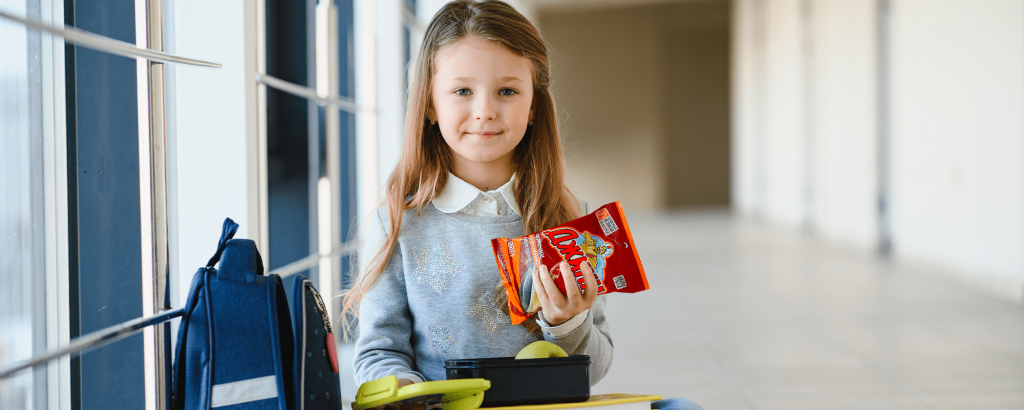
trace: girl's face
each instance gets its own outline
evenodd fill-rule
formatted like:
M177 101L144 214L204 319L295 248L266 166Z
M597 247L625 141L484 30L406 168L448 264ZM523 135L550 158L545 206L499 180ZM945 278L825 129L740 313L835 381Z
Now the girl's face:
M512 152L524 136L528 123L532 118L533 83L530 60L513 54L499 44L472 36L467 36L440 50L435 57L435 69L431 90L433 106L428 112L428 119L437 122L444 139L455 154L456 165L509 164Z

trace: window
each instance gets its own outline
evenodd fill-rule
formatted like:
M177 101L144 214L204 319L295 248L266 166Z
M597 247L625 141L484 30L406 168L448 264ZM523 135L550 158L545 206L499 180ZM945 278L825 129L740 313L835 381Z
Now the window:
M0 66L0 197L4 198L0 203L0 365L22 360L68 341L67 262L66 219L62 214L67 205L61 192L67 187L63 155L64 131L63 40L1 19L0 21L0 56L3 62ZM0 382L0 409L58 409L66 405L59 393L61 376L69 372L69 360L65 358L20 374L11 379ZM61 3L2 0L0 10L48 22L62 19Z
M322 0L320 4L265 0L261 3L199 5L179 0L148 0L152 10L162 10L166 51L226 62L213 74L164 63L168 174L170 309L178 307L193 270L208 258L215 237L207 238L209 219L230 216L241 222L258 242L271 270L284 276L302 272L310 276L325 295L335 295L347 282L358 215L380 199L377 192L398 155L408 75L407 68L420 34L413 0L369 6L386 18L361 35L388 39L363 50L388 56L380 62L357 55L356 7L353 0ZM147 128L159 129L145 114L158 97L149 94L137 73L151 68L137 59L135 2L124 0L0 0L0 153L0 267L0 369L67 345L75 337L148 315L144 301L147 225L146 160L140 161L140 143L145 151ZM0 408L75 409L150 407L156 401L146 390L157 369L145 365L149 343L137 334L72 359L66 356L0 381ZM119 52L75 46L71 27L130 44ZM386 75L362 71L371 87L356 90L356 58L387 68ZM337 322L336 296L325 299ZM227 191L226 198L211 206L210 196ZM356 107L357 93L369 103ZM355 154L372 145L371 156ZM357 124L375 124L357 133ZM215 15L217 25L202 24Z
M317 4L279 0L266 0L266 76L288 83L289 92L279 82L266 81L266 128L269 264L271 270L300 262L315 254L332 254L295 272L310 277L325 295L337 294L344 285L350 263L349 251L342 251L351 239L356 216L355 151L355 105L352 101L354 72L351 65L353 50L353 0L325 0ZM331 312L337 312L332 300L325 300ZM284 279L289 282L295 277L289 276Z

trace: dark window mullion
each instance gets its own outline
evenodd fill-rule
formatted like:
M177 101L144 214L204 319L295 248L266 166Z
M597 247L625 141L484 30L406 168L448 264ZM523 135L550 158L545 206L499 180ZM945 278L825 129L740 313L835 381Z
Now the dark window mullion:
M75 336L97 330L142 316L139 178L138 155L138 115L135 60L77 47L69 55L68 85L69 175L69 221L71 268L73 326ZM143 352L141 335L136 335L86 353L73 364L75 370L72 402L76 409L142 408L145 404L143 389ZM135 42L135 2L130 0L69 0L64 14L78 28L131 43Z

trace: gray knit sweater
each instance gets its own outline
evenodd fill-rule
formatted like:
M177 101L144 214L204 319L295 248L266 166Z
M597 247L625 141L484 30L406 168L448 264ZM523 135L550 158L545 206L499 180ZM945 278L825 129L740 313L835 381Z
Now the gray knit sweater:
M543 338L560 346L568 353L590 355L592 363L590 369L591 384L595 384L605 376L612 362L613 347L605 312L604 295L599 296L582 325L567 334L557 337L529 333L521 325L512 325L507 314L500 311L493 302L495 289L501 282L489 239L499 237L518 237L524 235L523 221L519 215L485 216L442 212L428 204L419 216L414 209L404 213L398 244L381 275L361 303L359 310L359 334L355 347L355 382L360 383L390 375L427 381L446 380L444 361L450 359L498 357L511 357L528 344ZM363 261L382 242L385 235L386 210L382 208L376 212L364 234Z

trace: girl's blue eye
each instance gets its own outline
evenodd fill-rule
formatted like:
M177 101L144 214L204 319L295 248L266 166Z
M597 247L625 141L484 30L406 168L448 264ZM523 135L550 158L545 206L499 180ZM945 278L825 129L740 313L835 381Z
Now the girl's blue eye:
M455 90L455 94L462 96L466 96L471 95L471 91L465 88L460 88Z
M517 93L516 90L509 88L504 88L499 91L499 95L506 96L511 96Z

